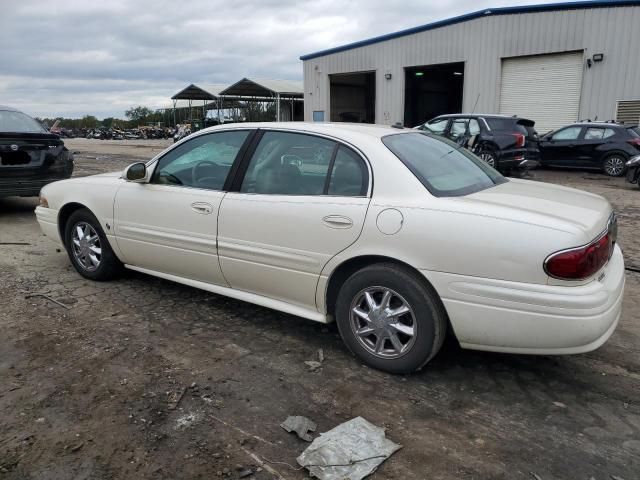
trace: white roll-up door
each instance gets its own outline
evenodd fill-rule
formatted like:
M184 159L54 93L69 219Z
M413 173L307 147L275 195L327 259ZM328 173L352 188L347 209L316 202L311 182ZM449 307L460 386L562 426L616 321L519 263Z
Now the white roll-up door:
M502 59L502 76L500 102L500 114L515 115L535 121L535 128L541 134L578 121L583 68L583 52L550 54Z

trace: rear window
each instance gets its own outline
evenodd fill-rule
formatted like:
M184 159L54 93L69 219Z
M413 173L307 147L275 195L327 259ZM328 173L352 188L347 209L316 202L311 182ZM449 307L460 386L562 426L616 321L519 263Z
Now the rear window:
M46 131L38 122L24 113L4 110L0 110L0 132L5 133L42 133Z
M504 177L467 150L448 140L426 133L417 133L410 133L389 135L382 138L383 143L402 161L423 184L431 194L438 197L461 196L484 190L507 181Z

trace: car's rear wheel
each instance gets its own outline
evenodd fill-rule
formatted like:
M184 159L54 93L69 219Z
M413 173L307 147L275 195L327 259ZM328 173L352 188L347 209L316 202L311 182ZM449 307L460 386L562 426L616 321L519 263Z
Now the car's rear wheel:
M341 337L350 350L368 365L392 373L408 373L421 369L439 350L446 334L447 320L445 309L435 291L430 287L414 272L392 263L384 263L366 267L356 272L347 279L341 288L336 303L336 318Z
M492 149L488 147L482 147L479 152L478 155L483 161L493 168L497 168L497 156L496 152Z
M67 221L65 228L65 245L70 259L74 267L83 277L93 280L101 281L113 279L121 273L123 266L116 256L111 248L104 232L95 216L87 209L82 208L72 213Z
M603 162L603 169L606 174L613 177L619 177L624 173L626 160L628 159L621 154L613 154L606 157Z

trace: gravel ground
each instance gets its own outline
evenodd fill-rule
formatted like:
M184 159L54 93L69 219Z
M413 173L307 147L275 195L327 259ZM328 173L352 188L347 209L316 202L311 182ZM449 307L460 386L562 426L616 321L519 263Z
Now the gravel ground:
M307 475L275 461L292 464L307 445L278 426L289 415L306 415L318 423L318 434L358 415L387 428L387 436L404 447L380 467L374 479L638 479L640 475L640 274L628 272L622 321L610 341L594 353L565 357L502 355L461 350L452 339L421 374L395 377L364 367L345 350L333 325L327 326L132 272L116 282L95 283L83 279L73 270L65 254L40 234L33 212L37 199L0 199L0 380L0 479L143 479L240 478L243 469L252 469L251 479L306 479ZM628 265L640 266L640 242L636 234L640 218L640 190L594 172L537 171L534 179L572 186L603 195L611 201L619 214L620 238ZM65 142L76 154L76 176L116 170L134 161L151 157L170 142L166 141L106 141L75 139ZM303 362L316 359L321 348L325 358L321 368L312 372Z

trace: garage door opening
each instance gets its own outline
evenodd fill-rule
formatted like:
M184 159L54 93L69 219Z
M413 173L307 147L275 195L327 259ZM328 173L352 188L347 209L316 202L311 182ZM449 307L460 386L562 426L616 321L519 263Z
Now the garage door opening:
M464 77L464 62L454 63L405 68L405 107L404 122L406 127L413 127L421 124L439 115L446 114L460 113L462 109Z
M376 89L375 80L375 72L359 72L361 73L340 74L330 75L330 121L337 122L375 123L375 93Z

